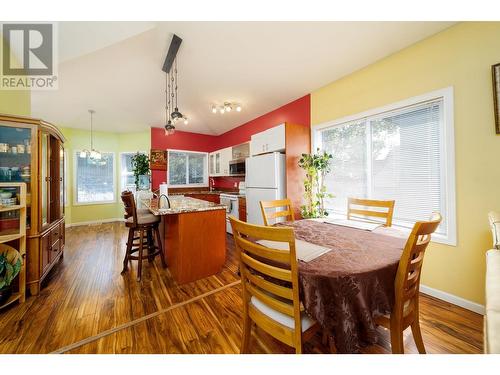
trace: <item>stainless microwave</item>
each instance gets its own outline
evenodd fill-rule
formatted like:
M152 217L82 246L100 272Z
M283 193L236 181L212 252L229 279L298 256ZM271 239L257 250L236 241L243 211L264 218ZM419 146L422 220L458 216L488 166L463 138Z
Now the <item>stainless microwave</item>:
M245 160L246 159L242 158L240 159L236 159L229 162L229 174L232 176L244 176L245 174Z

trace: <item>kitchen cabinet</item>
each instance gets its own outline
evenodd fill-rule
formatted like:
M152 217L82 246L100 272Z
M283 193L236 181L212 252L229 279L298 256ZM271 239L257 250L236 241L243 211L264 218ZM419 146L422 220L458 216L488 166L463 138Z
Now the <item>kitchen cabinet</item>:
M27 186L27 216L26 283L32 295L38 294L42 281L61 257L64 247L64 240L60 240L64 233L64 136L55 126L42 120L4 115L0 115L0 170L0 182L25 182Z
M286 147L285 128L285 124L281 124L262 132L252 135L250 143L250 154L253 156L265 153L284 151Z
M209 154L209 177L218 176L229 176L229 163L232 159L232 147L228 147L220 150L218 150Z
M219 194L213 194L215 193L210 194L206 193L185 193L184 196L193 198L207 201L219 204L220 202L220 198Z

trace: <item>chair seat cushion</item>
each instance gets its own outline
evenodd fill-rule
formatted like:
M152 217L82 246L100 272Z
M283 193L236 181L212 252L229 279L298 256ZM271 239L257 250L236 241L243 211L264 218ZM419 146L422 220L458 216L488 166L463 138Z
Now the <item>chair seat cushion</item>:
M151 214L150 210L146 208L140 208L136 209L136 211L138 216L140 215L144 215Z
M292 317L275 310L270 307L264 303L254 296L252 296L250 302L255 308L265 315L279 323L294 330L295 326L294 320ZM304 332L314 325L315 321L308 317L306 313L302 311L301 316L301 324L302 332Z
M150 213L149 214L137 215L138 224L152 224L160 221L160 216L156 216ZM126 221L128 223L133 223L133 217L129 217Z

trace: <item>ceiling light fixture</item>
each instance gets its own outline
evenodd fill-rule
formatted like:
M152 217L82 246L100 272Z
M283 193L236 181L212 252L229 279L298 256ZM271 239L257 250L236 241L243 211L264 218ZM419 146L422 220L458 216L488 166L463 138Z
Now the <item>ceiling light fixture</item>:
M78 155L82 158L88 158L90 162L94 163L95 164L105 165L106 161L102 156L101 152L97 151L93 146L93 116L95 112L94 110L90 109L88 111L90 115L90 151L86 149L79 152L81 153Z
M181 38L174 34L164 63L163 69L166 74L166 116L165 135L171 135L175 133L175 125L179 120L183 120L184 124L187 125L189 119L180 112L178 106L178 81L177 58L177 52L182 40Z
M218 111L221 115L227 112L231 112L234 108L238 113L242 111L242 105L237 103L226 101L221 105L219 106L215 104L211 104L211 112L215 115Z

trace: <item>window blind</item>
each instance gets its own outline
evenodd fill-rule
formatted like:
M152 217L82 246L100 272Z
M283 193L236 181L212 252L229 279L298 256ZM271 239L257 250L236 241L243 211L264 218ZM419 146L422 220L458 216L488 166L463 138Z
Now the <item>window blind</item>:
M446 221L445 187L443 170L444 166L443 134L443 99L435 100L346 123L321 130L320 139L322 148L333 155L332 172L326 179L327 188L336 197L327 201L327 207L331 210L344 213L347 209L347 198L351 196L385 200L395 200L394 223L410 228L415 221L428 219L433 210L440 212ZM446 222L444 220L437 232L445 235Z
M87 157L83 158L79 157L79 151L75 153L76 162L76 203L88 203L111 202L115 200L114 153L102 153L102 160L106 163L98 163L94 162Z

